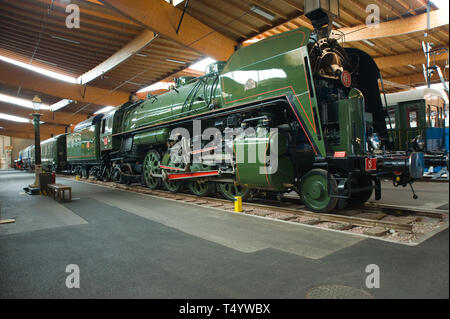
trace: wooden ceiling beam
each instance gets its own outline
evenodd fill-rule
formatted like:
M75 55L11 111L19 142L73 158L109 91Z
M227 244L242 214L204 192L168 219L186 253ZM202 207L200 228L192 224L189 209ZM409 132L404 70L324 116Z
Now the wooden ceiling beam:
M27 139L34 139L34 133L30 132L19 131L15 131L10 129L7 130L0 127L0 135L2 135L16 138ZM51 137L50 135L42 134L41 135L41 139L45 140Z
M197 9L191 8L187 10L195 17L201 17L202 20L211 25L218 25L224 30L236 36L236 37L240 37L244 38L247 36L246 33L241 30L239 30L229 25L226 25L220 22L216 19L215 18L208 15Z
M34 139L34 128L33 124L29 123L22 123L16 122L0 119L0 127L4 127L4 130L1 130L1 134L4 135L9 136L8 133L10 131L15 132L19 132L30 133ZM56 135L61 134L65 132L65 126L56 125L52 124L41 124L40 127L41 141L45 139L41 138L44 136L49 136L52 134Z
M74 115L70 113L64 112L53 112L46 110L41 110L40 112L42 115L40 120L46 123L57 124L66 126L72 124L76 124L88 118L87 114L82 114L78 113ZM34 110L3 102L0 102L0 113L2 113L31 119L30 113Z
M288 16L282 12L271 5L266 2L268 1L255 0L251 0L251 2L275 15L285 20L289 20Z
M64 33L58 32L48 32L52 30L49 30L46 29L41 32L43 39L52 38L54 36L62 37L69 40L77 41L81 44L69 43L62 40L57 40L67 45L68 50L74 46L79 48L88 46L102 50L108 50L113 52L119 49L121 44L112 40L106 42L105 39L100 37L90 37L88 38L80 36L77 34L68 35ZM37 36L36 28L40 28L40 25L32 25L24 24L18 21L11 20L7 17L2 19L2 27L7 27L8 25L10 29L22 31L24 30L29 32L33 35Z
M145 65L128 65L117 69L110 73L111 76L118 75L128 74L131 76L135 75L143 71L147 71L148 73L161 72L169 72L174 69L178 69L180 66L180 64L171 63L171 62L164 63L164 66L161 66L161 60L151 60L147 61L151 64Z
M72 47L68 53L67 47L59 43L47 43L46 41L42 41L37 51L46 50L47 52L52 51L58 56L69 55L73 57L79 57L83 59L99 63L104 60L109 56L105 54L97 52L93 52L89 50L77 49L72 49ZM24 36L18 33L14 34L6 34L2 34L2 39L8 40L13 42L17 45L22 44L30 46L36 47L36 41L30 37Z
M403 19L404 17L404 13L403 13L390 5L391 4L387 4L385 0L376 0L376 4L377 3L383 6L388 10L392 12L399 17ZM421 45L421 41L416 39L411 39L411 41L417 44ZM434 39L436 41L437 39L439 43L441 42L438 38L431 34L430 33L430 37ZM404 3L402 5L405 9L409 10L409 5ZM414 16L418 14L415 10L413 10L409 12ZM406 4L406 8L405 6Z
M94 43L83 42L83 45L71 44L58 39L51 38L51 36L47 34L41 38L40 46L47 46L51 47L55 46L63 48L67 51L78 53L84 52L85 56L87 54L95 56L100 55L108 55L115 51L106 44ZM0 34L5 35L9 34L14 36L15 35L21 36L21 37L30 41L36 41L36 34L34 29L30 28L27 30L17 28L17 26L4 23L5 24L0 25Z
M98 29L110 33L116 33L121 34L125 36L132 34L138 35L140 31L135 28L127 28L122 25L117 25L113 23L100 21L98 19L94 19L88 15L83 13L80 7L80 17L82 14L82 19L83 27L87 26L90 28ZM2 1L8 5L3 7L6 10L12 10L12 8L15 8L17 13L17 9L21 12L25 11L30 14L36 15L36 13L43 12L42 4L36 1L30 2L23 0L19 2L16 0L4 0ZM64 25L68 14L65 11L65 7L56 5L55 4L60 2L55 2L51 8L50 13L48 17L50 19L55 23Z
M138 24L118 14L114 11L104 6L99 6L94 4L90 4L85 1L75 0L71 0L70 2L79 6L80 10L80 16L86 16L87 18L94 19L105 22L109 24L114 24L128 28L134 28L139 31L142 28ZM55 6L61 9L65 10L67 3L66 1L54 0L34 0L46 5L49 9L51 6Z
M163 0L146 1L136 0L101 0L101 2L119 12L130 19L142 25L151 30L161 34L171 39L217 60L227 60L234 52L237 44L234 40L219 33L188 14L185 13L179 33L175 33L182 14L181 10L168 3Z
M243 3L239 1L238 3L234 2L236 0L229 0L225 2L227 3L227 4L235 9L240 11L258 20L263 23L267 26L271 27L274 25L272 21L257 14L249 10L249 7L241 4Z
M87 61L83 61L82 57L77 56L69 57L71 55L65 56L56 52L45 49L42 49L35 53L34 60L39 59L50 63L43 62L44 64L49 65L55 64L59 67L65 66L70 67L74 67L79 70L84 69L91 67L95 63ZM7 39L3 39L2 46L7 46L10 51L15 50L15 52L25 54L23 55L29 56L33 54L33 46L22 43L22 47L20 48L16 46L21 44L16 41Z
M68 71L59 67L56 67L52 65L48 65L44 63L37 60L32 60L31 65L42 68L64 75L75 78L79 73L71 72ZM23 63L28 63L30 62L30 58L29 56L14 52L14 51L2 48L0 42L0 55Z
M395 53L393 54L398 54L399 52L398 50L393 48L393 43L403 48L403 50L410 51L410 48L389 38L386 38L377 40L383 44L382 46L377 46L373 47L363 42L359 43L366 49L373 50L379 55L385 55ZM354 21L355 21L361 25L365 25L365 20L355 15L348 11L344 8L341 8L340 11L342 13ZM365 14L365 6L360 2L356 0L349 0L353 7L355 7L359 9L361 13ZM389 44L384 45L383 41L389 42ZM385 20L380 19L382 23Z
M280 1L288 5L302 14L303 14L304 10L304 8L298 4L291 0L282 0Z
M416 73L412 74L404 75L392 77L387 77L386 80L393 82L412 86L425 85L425 79L423 73ZM435 74L431 77L431 81L437 83L435 82L440 82L439 75Z
M406 66L410 64L413 65L419 65L425 63L426 59L423 51L417 51L408 53L391 56L379 57L374 59L380 70L381 69L392 68L402 66ZM435 56L434 55L433 60L438 61L443 61L447 59L447 57L444 53L439 55Z
M207 0L196 0L202 4L202 7L204 7L211 11L215 12L215 14L216 14L228 17L233 23L237 23L242 25L247 29L258 33L260 32L258 28L250 23L247 22L239 19L239 17L236 17L231 15L225 11L220 8L213 5L210 5L211 2ZM226 21L223 22L227 23ZM217 20L217 15L216 18Z
M0 62L0 83L4 83L21 87L53 96L77 101L102 105L119 105L127 101L129 96L128 92L118 91L111 92L111 91L94 87L68 83L57 80L40 74L11 64L1 61Z
M130 36L126 36L119 34L116 32L106 32L99 29L89 27L85 25L76 31L78 32L73 32L73 29L68 29L65 25L65 21L58 23L51 19L46 20L46 26L44 31L58 32L60 36L67 37L79 40L87 40L105 42L111 43L116 42L126 42L130 40ZM0 5L0 16L4 19L8 19L14 21L19 24L19 27L24 25L23 21L26 21L27 26L35 26L35 33L42 28L42 21L34 14L19 10L14 10L9 7Z
M93 68L87 72L81 75L76 81L80 84L84 84L88 83L94 79L108 72L122 63L131 57L144 48L157 38L154 32L148 30L144 30L144 31L126 45L119 50L104 61Z
M427 14L421 14L409 18L393 20L380 23L378 27L369 28L365 25L360 25L349 28L342 28L338 30L345 34L345 41L350 42L397 36L426 30L427 26ZM449 13L444 10L435 10L430 13L430 29L441 27L449 24Z
M197 52L193 51L188 51L188 50L175 47L171 47L167 45L163 44L160 44L152 43L151 47L150 47L146 49L141 52L147 54L151 55L154 52L163 52L169 54L182 54L188 58L189 59L199 59L204 57ZM139 58L144 58L145 60L145 57L141 57Z

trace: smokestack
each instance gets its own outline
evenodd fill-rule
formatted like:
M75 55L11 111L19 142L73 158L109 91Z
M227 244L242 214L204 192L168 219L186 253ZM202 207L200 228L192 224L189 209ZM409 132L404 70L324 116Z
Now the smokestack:
M328 37L331 30L332 24L333 19L339 17L339 0L305 0L304 5L304 12L306 17L310 20L318 35L318 38Z

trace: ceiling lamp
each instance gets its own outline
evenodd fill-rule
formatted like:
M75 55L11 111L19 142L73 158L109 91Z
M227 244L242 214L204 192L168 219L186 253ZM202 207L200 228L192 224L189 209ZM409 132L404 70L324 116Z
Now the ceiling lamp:
M168 58L167 57L166 61L171 62L182 64L186 64L186 62L172 59Z
M373 47L375 46L375 43L372 42L368 40L363 40L361 41Z
M52 34L51 38L56 39L67 42L75 44L78 44L79 46L80 42L79 41L68 39L66 38L53 35Z
M259 15L272 21L275 19L275 16L267 12L258 6L254 5L253 4L250 8L250 10Z
M68 99L63 99L58 102L51 105L50 106L50 111L54 112L64 107L73 102L72 100Z

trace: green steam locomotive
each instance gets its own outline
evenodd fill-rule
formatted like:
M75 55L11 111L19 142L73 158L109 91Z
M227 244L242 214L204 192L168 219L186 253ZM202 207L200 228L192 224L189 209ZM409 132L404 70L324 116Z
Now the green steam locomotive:
M151 95L144 101L131 99L110 113L98 115L77 125L73 133L67 135L67 166L77 174L126 183L141 182L151 189L163 187L172 192L178 192L186 188L195 195L207 196L217 192L229 200L241 195L244 199L261 193L278 195L295 190L309 209L318 212L326 212L367 201L375 190L375 199L381 198L380 178L391 177L396 186L410 184L424 174L424 155L420 151L391 152L378 85L379 71L370 55L356 49L345 49L325 32L321 23L313 33L306 27L276 35L237 50L227 62L216 62L208 67L205 75L197 78L184 77L177 79L176 84L169 92L156 96ZM320 9L315 11L322 17L328 15Z

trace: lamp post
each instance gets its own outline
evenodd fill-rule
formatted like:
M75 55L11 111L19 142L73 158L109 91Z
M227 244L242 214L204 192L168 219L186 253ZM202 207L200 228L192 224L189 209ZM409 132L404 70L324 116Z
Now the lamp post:
M30 114L33 118L35 133L35 181L33 185L30 185L31 187L38 188L40 187L39 178L40 173L42 172L41 161L40 137L40 118L41 114L39 113L42 102L38 96L35 96L32 101L34 113Z

